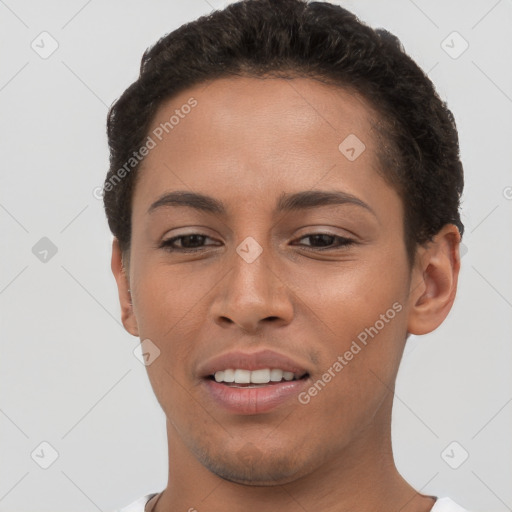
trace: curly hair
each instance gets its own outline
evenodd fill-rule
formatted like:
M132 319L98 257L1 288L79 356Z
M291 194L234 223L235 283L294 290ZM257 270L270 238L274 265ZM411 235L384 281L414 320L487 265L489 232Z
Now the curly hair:
M119 172L130 158L144 143L158 107L165 101L193 85L233 75L253 77L308 77L358 92L378 115L373 124L381 141L377 151L383 177L395 187L403 203L405 244L410 264L418 245L427 243L447 223L455 224L462 236L464 228L459 215L460 201L464 182L456 124L452 113L438 95L430 79L406 53L398 38L384 29L372 29L342 7L325 2L308 2L304 0L242 0L184 25L163 37L146 50L142 58L139 77L110 108L107 125L110 154L110 166L103 188L103 199L109 226L124 253L130 249L132 197L136 182L138 163L119 180Z

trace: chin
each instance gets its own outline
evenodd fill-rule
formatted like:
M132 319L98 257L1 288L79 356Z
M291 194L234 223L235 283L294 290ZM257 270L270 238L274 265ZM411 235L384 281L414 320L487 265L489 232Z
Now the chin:
M244 485L257 486L277 486L292 482L302 476L299 468L302 467L299 462L288 455L281 458L275 456L269 457L260 453L258 457L254 454L252 459L243 449L236 453L230 455L222 454L218 458L214 458L208 455L201 458L200 462L210 471L221 478L228 481Z

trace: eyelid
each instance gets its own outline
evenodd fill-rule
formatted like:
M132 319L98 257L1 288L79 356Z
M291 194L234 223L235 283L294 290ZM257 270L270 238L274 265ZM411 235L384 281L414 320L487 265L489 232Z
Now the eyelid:
M348 239L354 239L354 241L361 240L360 236L356 233L350 230L346 227L334 226L327 224L318 224L314 225L305 226L299 230L296 230L300 233L302 232L305 234L300 237L309 235L322 234ZM338 232L334 232L337 230Z

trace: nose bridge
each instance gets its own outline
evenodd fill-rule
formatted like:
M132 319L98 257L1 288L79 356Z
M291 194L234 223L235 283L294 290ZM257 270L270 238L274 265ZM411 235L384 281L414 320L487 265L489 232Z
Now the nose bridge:
M278 276L272 249L262 246L254 237L248 236L236 248L230 260L231 270L223 281L223 286L221 296L214 307L214 314L217 321L230 321L237 324L245 330L253 330L257 328L260 321L265 319L280 320L284 322L290 322L293 311L293 307L285 284Z
M235 294L240 296L244 300L248 300L258 302L268 299L275 294L275 290L271 290L276 284L275 282L276 278L274 274L270 269L272 257L271 250L267 246L264 250L254 237L247 237L236 247L236 256L233 257L233 281L231 285Z

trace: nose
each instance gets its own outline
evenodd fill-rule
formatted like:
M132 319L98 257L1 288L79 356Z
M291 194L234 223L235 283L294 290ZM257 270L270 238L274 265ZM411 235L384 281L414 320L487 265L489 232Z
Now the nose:
M235 251L231 262L231 269L219 285L218 292L212 306L212 312L216 323L222 327L235 324L246 333L254 333L260 331L264 324L273 323L277 326L284 326L291 322L294 311L292 297L292 292L286 282L285 276L280 274L276 265L272 265L269 251L265 249L254 261L248 262Z

